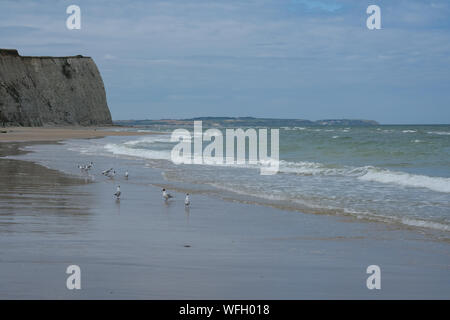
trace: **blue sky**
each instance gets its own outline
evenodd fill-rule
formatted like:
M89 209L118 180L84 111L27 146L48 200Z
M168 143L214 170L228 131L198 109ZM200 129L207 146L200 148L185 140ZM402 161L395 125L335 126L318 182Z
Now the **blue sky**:
M247 1L179 0L172 1L116 0L39 0L1 0L0 5L0 48L16 48L24 55L89 55L96 61L104 80L110 109L114 119L135 119L184 118L196 116L243 116L316 119L333 118L365 118L387 123L450 123L450 2L446 0L251 0ZM82 30L69 30L65 28L66 9L69 4L78 4L82 11ZM381 7L382 29L371 31L366 28L366 7L374 3Z

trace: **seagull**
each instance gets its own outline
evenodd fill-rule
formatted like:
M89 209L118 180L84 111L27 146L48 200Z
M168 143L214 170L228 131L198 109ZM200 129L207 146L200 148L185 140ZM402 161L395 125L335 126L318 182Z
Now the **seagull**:
M116 173L114 169L112 168L109 169L104 171L103 170L102 174L110 178L113 178L114 177Z
M78 168L83 171L88 172L93 166L93 162L88 163L90 164L84 165L78 165Z
M82 171L88 171L87 166L83 165L78 165L78 168Z
M126 171L125 174L125 178L128 179L129 175L128 171Z
M190 204L190 200L188 192L186 195L185 202L185 206L189 206Z
M118 201L120 198L121 193L120 188L120 184L117 188L116 193L114 195Z
M111 168L102 172L102 175L108 175L112 170L113 172L113 168Z
M112 177L113 179L116 174L116 171L114 170L106 175L108 176L108 177L112 179Z
M165 200L167 201L168 199L173 198L173 196L166 192L166 189L162 189L162 195L164 199Z

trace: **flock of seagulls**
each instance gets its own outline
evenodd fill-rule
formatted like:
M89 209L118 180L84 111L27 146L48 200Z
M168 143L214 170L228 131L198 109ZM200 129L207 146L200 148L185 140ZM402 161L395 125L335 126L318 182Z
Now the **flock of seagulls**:
M102 175L103 175L111 179L113 179L117 172L113 169L115 168L110 168L110 169L102 171ZM88 164L84 165L78 165L79 169L84 172L88 172L93 168L94 164L93 162L89 162ZM164 187L162 190L162 196L165 201L167 201L173 198L174 198L171 194L170 195ZM114 194L116 200L120 200L121 192L120 185L118 185L116 191ZM191 205L189 193L186 193L184 204L187 207ZM129 172L127 170L124 175L126 180L128 180L129 176Z
M91 168L92 169L94 164L92 163L94 162L91 162L85 165L78 165L78 168L82 171L88 172Z

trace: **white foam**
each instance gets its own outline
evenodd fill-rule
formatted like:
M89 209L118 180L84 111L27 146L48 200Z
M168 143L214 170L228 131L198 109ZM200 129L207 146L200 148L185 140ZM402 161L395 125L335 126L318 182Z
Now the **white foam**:
M421 220L417 219L403 218L401 221L403 224L416 227L428 228L440 230L445 231L450 231L450 226L438 222L428 221Z
M324 210L324 212L331 212L335 214L339 214L339 212L350 215L358 219L367 219L373 221L388 223L398 223L409 226L439 230L444 231L450 231L450 225L434 221L429 221L416 218L389 216L383 214L359 211L347 208L341 208L334 206L319 204L315 204L312 202L305 199L300 199L283 194L279 194L275 192L259 192L255 190L251 192L246 188L242 188L242 185L236 186L228 186L224 184L213 183L209 183L210 185L219 189L242 195L258 198L270 201L283 202L291 202L300 205L300 210L303 211L310 209L317 210Z
M104 146L104 149L116 155L121 155L149 159L170 160L171 155L171 151L161 151L144 149L130 148L126 146L115 144L108 144Z
M340 167L333 167L327 166L321 163L302 161L304 162L292 162L280 160L280 172L289 173L299 174L304 175L317 175L340 176L359 176L365 174L369 169L374 167L369 166L359 167L352 167L348 166Z
M431 131L426 133L430 134L443 135L450 135L450 132L444 131Z
M450 193L450 178L438 177L432 177L423 175L419 175L396 171L392 171L371 166L355 167L328 167L321 163L307 162L289 162L281 160L280 163L280 172L307 175L317 175L357 177L359 179L363 181L370 181L389 184L394 184L409 187L419 187L428 189L439 192Z
M408 187L417 187L426 188L435 191L439 192L450 193L450 178L438 177L433 177L422 175L408 174L410 173L392 171L379 169L373 169L367 170L367 173L359 177L360 180L367 181L371 181L389 184L395 184Z
M165 143L169 143L170 141L170 136L154 135L156 136L150 136L135 140L128 141L123 144L132 146L140 144L151 144L159 142Z

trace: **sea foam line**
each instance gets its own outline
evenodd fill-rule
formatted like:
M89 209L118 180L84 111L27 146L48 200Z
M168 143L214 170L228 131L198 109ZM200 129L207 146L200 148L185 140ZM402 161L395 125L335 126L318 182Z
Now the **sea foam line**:
M304 213L318 213L334 215L345 215L351 216L357 219L363 219L375 222L379 222L391 224L400 224L408 226L446 231L450 231L450 225L438 222L409 217L388 216L383 214L358 211L350 209L326 205L315 204L306 200L292 198L279 194L275 194L256 192L250 192L247 190L240 189L234 186L227 186L223 184L215 183L208 183L217 189L248 196L258 199L255 203L262 204L267 204L267 201L272 202L275 207L286 208L286 202L291 203L295 206L291 208ZM278 204L282 202L282 206Z

